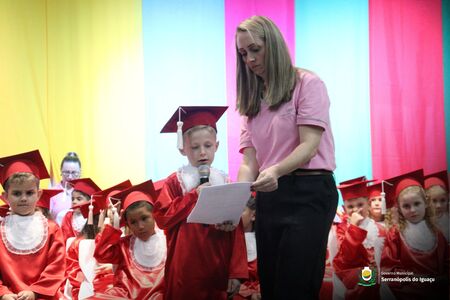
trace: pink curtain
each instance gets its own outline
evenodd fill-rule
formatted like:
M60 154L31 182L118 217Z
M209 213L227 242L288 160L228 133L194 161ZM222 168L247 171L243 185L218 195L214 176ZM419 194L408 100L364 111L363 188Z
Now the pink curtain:
M373 178L387 178L405 172L423 167L426 173L446 169L446 154L444 110L442 23L441 0L369 0L370 76L371 118Z

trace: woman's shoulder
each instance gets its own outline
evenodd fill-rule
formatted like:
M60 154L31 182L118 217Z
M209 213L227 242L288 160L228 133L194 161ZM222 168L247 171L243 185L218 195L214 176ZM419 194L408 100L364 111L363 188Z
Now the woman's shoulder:
M310 82L314 82L317 81L322 82L322 80L317 74L310 70L302 68L297 68L297 76L298 82L302 82L302 85L304 85Z

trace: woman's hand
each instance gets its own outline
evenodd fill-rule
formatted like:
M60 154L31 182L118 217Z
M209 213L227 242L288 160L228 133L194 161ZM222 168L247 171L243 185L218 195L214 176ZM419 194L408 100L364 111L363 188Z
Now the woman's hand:
M278 187L278 180L279 176L277 170L277 166L272 166L261 172L254 183L251 185L252 190L263 192L270 192L276 190Z

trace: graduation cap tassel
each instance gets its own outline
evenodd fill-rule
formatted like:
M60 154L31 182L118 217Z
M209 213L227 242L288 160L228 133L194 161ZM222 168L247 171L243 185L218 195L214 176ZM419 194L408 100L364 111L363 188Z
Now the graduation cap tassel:
M113 216L113 227L116 228L120 228L120 220L118 212L116 207L114 207L112 208Z
M178 149L182 150L183 148L183 136L182 129L183 123L182 121L178 121L177 124L177 145Z
M91 201L89 206L88 219L88 223L86 224L90 225L93 225L93 207L94 209L92 202L92 198L91 196Z

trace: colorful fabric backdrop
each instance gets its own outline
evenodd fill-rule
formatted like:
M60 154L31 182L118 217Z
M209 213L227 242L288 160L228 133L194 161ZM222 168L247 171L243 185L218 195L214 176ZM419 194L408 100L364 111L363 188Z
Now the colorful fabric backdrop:
M332 126L336 144L336 180L340 181L362 175L375 178L384 178L422 167L427 173L449 168L450 114L450 36L450 0L370 0L366 1L300 0L228 0L220 1L198 0L133 0L121 1L99 0L0 0L0 123L3 129L0 147L0 157L38 148L58 181L60 161L68 151L76 151L82 159L82 175L93 178L103 189L128 178L136 184L150 177L156 180L165 177L187 161L177 151L175 134L159 134L162 126L179 105L230 105L229 110L218 126L220 145L215 164L235 178L242 155L238 154L239 132L239 117L235 110L235 56L234 31L241 20L257 14L267 16L274 20L283 32L296 65L314 71L325 81L330 96Z

